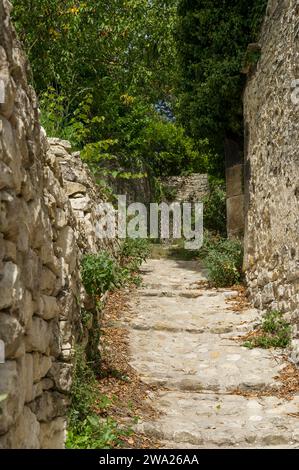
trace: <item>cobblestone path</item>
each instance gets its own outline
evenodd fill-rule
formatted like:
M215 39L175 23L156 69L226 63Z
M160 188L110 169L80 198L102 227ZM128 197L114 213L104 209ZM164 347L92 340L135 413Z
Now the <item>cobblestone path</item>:
M145 433L159 439L165 448L259 448L271 447L284 448L299 447L299 395L290 400L278 398L276 392L280 385L277 377L286 364L280 351L256 349L250 350L242 346L241 336L252 329L258 318L258 312L252 308L237 313L227 298L237 296L235 291L210 289L198 283L206 278L195 261L160 259L148 261L143 268L143 285L132 299L130 312L124 320L129 330L130 352L130 363L146 383L158 387L154 399L148 394L158 413L157 420L139 423L139 429Z

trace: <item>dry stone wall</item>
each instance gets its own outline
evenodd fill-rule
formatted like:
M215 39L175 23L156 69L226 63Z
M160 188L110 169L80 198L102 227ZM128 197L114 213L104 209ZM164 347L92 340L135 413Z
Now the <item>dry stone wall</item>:
M81 340L88 344L88 331L84 331L80 319L81 306L91 307L91 303L84 292L80 278L80 258L84 252L96 252L105 247L115 253L116 248L113 242L105 242L97 237L97 227L105 213L97 205L101 201L94 181L77 153L72 154L69 143L53 139L48 142L39 122L39 112L35 94L27 80L27 64L10 22L10 3L6 0L0 0L0 81L4 91L0 105L0 340L5 349L5 362L0 364L0 448L60 448L64 446L66 417L72 373L72 354L76 340Z
M187 176L176 176L168 177L160 181L169 193L170 199L180 202L198 202L202 201L204 197L208 195L210 190L208 178L208 174L199 174L195 173Z
M298 148L299 128L299 100L294 99L298 96L292 88L294 81L299 79L299 4L297 0L270 0L260 40L261 56L256 69L249 77L244 98L246 138L245 172L246 180L245 194L246 206L245 265L250 296L259 309L278 309L289 314L295 326L295 334L293 358L299 362L299 186L299 152Z

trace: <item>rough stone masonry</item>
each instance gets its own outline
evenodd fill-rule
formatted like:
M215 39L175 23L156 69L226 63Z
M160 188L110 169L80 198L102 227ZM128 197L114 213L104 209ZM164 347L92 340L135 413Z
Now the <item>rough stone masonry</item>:
M104 214L98 207L99 198L95 183L77 153L72 154L69 143L54 139L47 140L39 123L39 112L35 94L27 80L27 63L10 22L10 3L6 0L0 0L0 78L4 97L0 106L0 339L5 347L5 362L0 364L0 448L60 448L64 447L66 413L72 373L71 357L75 342L79 340L85 346L88 342L88 329L84 330L80 318L81 305L90 308L90 301L85 294L80 279L80 256L86 252L96 252L103 248L103 242L96 237L97 225ZM114 251L116 247L107 239L105 248Z
M245 166L246 181L245 188L246 211L245 252L245 266L250 295L256 307L263 309L277 309L288 314L295 326L292 358L299 363L299 208L299 153L298 149L299 129L299 100L294 87L299 77L299 4L297 0L270 0L260 39L261 56L256 68L249 77L244 98L246 139Z

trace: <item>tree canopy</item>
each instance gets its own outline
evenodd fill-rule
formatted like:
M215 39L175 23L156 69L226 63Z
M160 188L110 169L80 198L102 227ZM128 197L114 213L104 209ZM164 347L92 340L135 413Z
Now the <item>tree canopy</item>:
M179 116L182 123L190 135L196 139L208 138L211 146L215 153L223 153L223 143L225 136L229 134L238 138L242 137L243 128L242 91L245 84L245 76L241 72L248 44L256 40L267 2L267 0L223 0L219 2L212 0L180 0L178 10L177 43L180 66L179 95Z
M240 72L247 45L254 38L264 11L266 0L224 0L217 2L210 0L113 0L13 0L15 26L28 54L32 70L32 82L39 96L42 112L42 122L49 135L67 138L79 149L89 146L84 154L90 159L102 160L121 172L144 171L155 176L175 175L195 171L209 172L219 176L223 174L223 139L229 133L242 137L242 89L245 79Z

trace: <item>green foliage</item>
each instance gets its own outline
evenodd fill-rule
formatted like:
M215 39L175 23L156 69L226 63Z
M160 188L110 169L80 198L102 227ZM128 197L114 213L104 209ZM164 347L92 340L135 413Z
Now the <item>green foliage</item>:
M119 114L120 97L128 95L140 96L154 104L157 100L170 99L174 80L175 67L168 66L175 63L175 47L173 39L173 31L175 23L177 0L169 0L161 4L160 0L148 2L141 0L114 0L110 2L102 0L77 1L69 0L13 0L14 8L13 13L18 33L26 48L33 71L34 85L39 94L46 91L50 85L67 97L66 105L70 111L77 109L82 97L87 92L93 92L95 116L99 112L113 122Z
M175 201L175 200L177 196L177 189L173 187L170 187L166 184L162 184L161 191L161 200L170 202Z
M124 0L108 2L100 0L83 1L61 0L14 0L14 15L16 27L27 51L32 69L34 84L41 101L42 123L50 136L55 136L70 140L74 148L83 149L83 159L87 161L97 178L98 183L111 199L111 192L105 182L108 178L130 178L146 172L154 186L155 177L194 171L206 171L208 156L201 141L195 143L174 120L173 112L175 100L174 93L177 70L176 52L174 35L177 13L177 0L160 1Z
M253 339L244 343L244 346L251 349L256 347L268 349L271 348L285 348L289 346L291 339L291 326L283 317L283 313L273 310L275 311L268 311L265 315L263 319L262 323L257 335L253 337Z
M210 178L210 194L203 199L204 209L204 227L205 229L220 235L222 237L226 237L227 232L226 225L226 197L225 184L223 180L218 180L214 178Z
M114 0L109 2L102 0L64 0L13 0L15 26L28 54L33 74L33 83L41 102L42 122L49 135L70 140L74 147L83 150L83 158L90 166L108 197L112 197L106 178L129 178L146 173L155 187L155 177L202 172L221 174L223 170L222 146L224 138L229 132L240 137L242 133L241 117L242 113L240 95L244 79L239 72L247 44L254 37L263 14L265 1L226 0L219 5L213 0L166 0ZM180 83L178 101L175 95L176 83ZM173 37L177 28L178 46ZM179 2L179 21L176 15ZM178 76L178 62L181 72Z
M186 135L183 128L172 122L167 121L161 118L153 116L141 134L141 151L144 161L149 161L154 175L160 177L165 176L185 174L193 172L205 172L207 168L206 156L203 149L200 151L195 148L194 141Z
M122 244L120 252L121 264L126 266L131 272L135 273L139 268L144 261L149 257L151 250L149 241L146 239L133 239L127 238Z
M237 240L229 240L229 239L212 236L208 233L205 234L204 244L200 251L201 258L203 259L205 267L207 268L209 280L217 287L229 287L240 283L242 279L242 273L243 251L241 243Z
M103 395L99 395L96 378L90 364L86 362L86 357L82 348L77 348L74 360L73 378L71 392L71 405L69 411L66 447L74 449L94 449L115 447L121 443L119 438L130 433L130 429L124 430L120 429L117 423L110 418L102 419L97 413L101 412L109 406L110 402L108 398Z
M180 59L179 104L178 104L180 119L190 135L196 139L208 139L212 151L219 167L220 163L219 156L223 158L223 150L225 137L232 137L238 141L242 140L243 129L242 94L245 78L241 73L241 69L248 44L256 40L259 29L267 4L267 0L224 0L220 3L213 0L180 0L178 12L179 16L177 30L177 46Z
M92 116L92 111L93 97L91 93L85 93L74 110L70 110L67 96L62 93L57 91L50 85L40 96L41 118L41 122L47 133L51 137L58 137L69 140L72 144L74 148L80 149L96 135L97 135L104 121L104 116Z
M117 262L111 256L108 252L103 251L96 255L90 254L85 256L82 260L81 269L81 273L83 284L87 293L95 298L98 298L106 292L119 286L120 279Z
M100 417L95 414L90 415L75 427L68 430L66 444L66 448L73 449L109 449L122 446L121 437L131 435L131 429L121 429L114 419L109 418L105 419L98 418Z
M81 268L81 273L83 284L87 293L98 300L106 291L121 287L132 282L139 282L136 272L142 263L150 254L150 246L147 240L141 239L126 239L122 245L119 254L120 260L119 262L107 252L103 251L96 255L92 254L87 255L82 259Z
M86 327L92 323L93 315L93 313L84 309L82 309L81 312L81 321L83 326Z
M73 375L71 391L71 402L69 414L69 424L72 426L84 419L93 412L93 408L97 397L97 386L95 374L90 366L86 362L86 358L84 350L80 347L78 347L75 352L73 370Z

